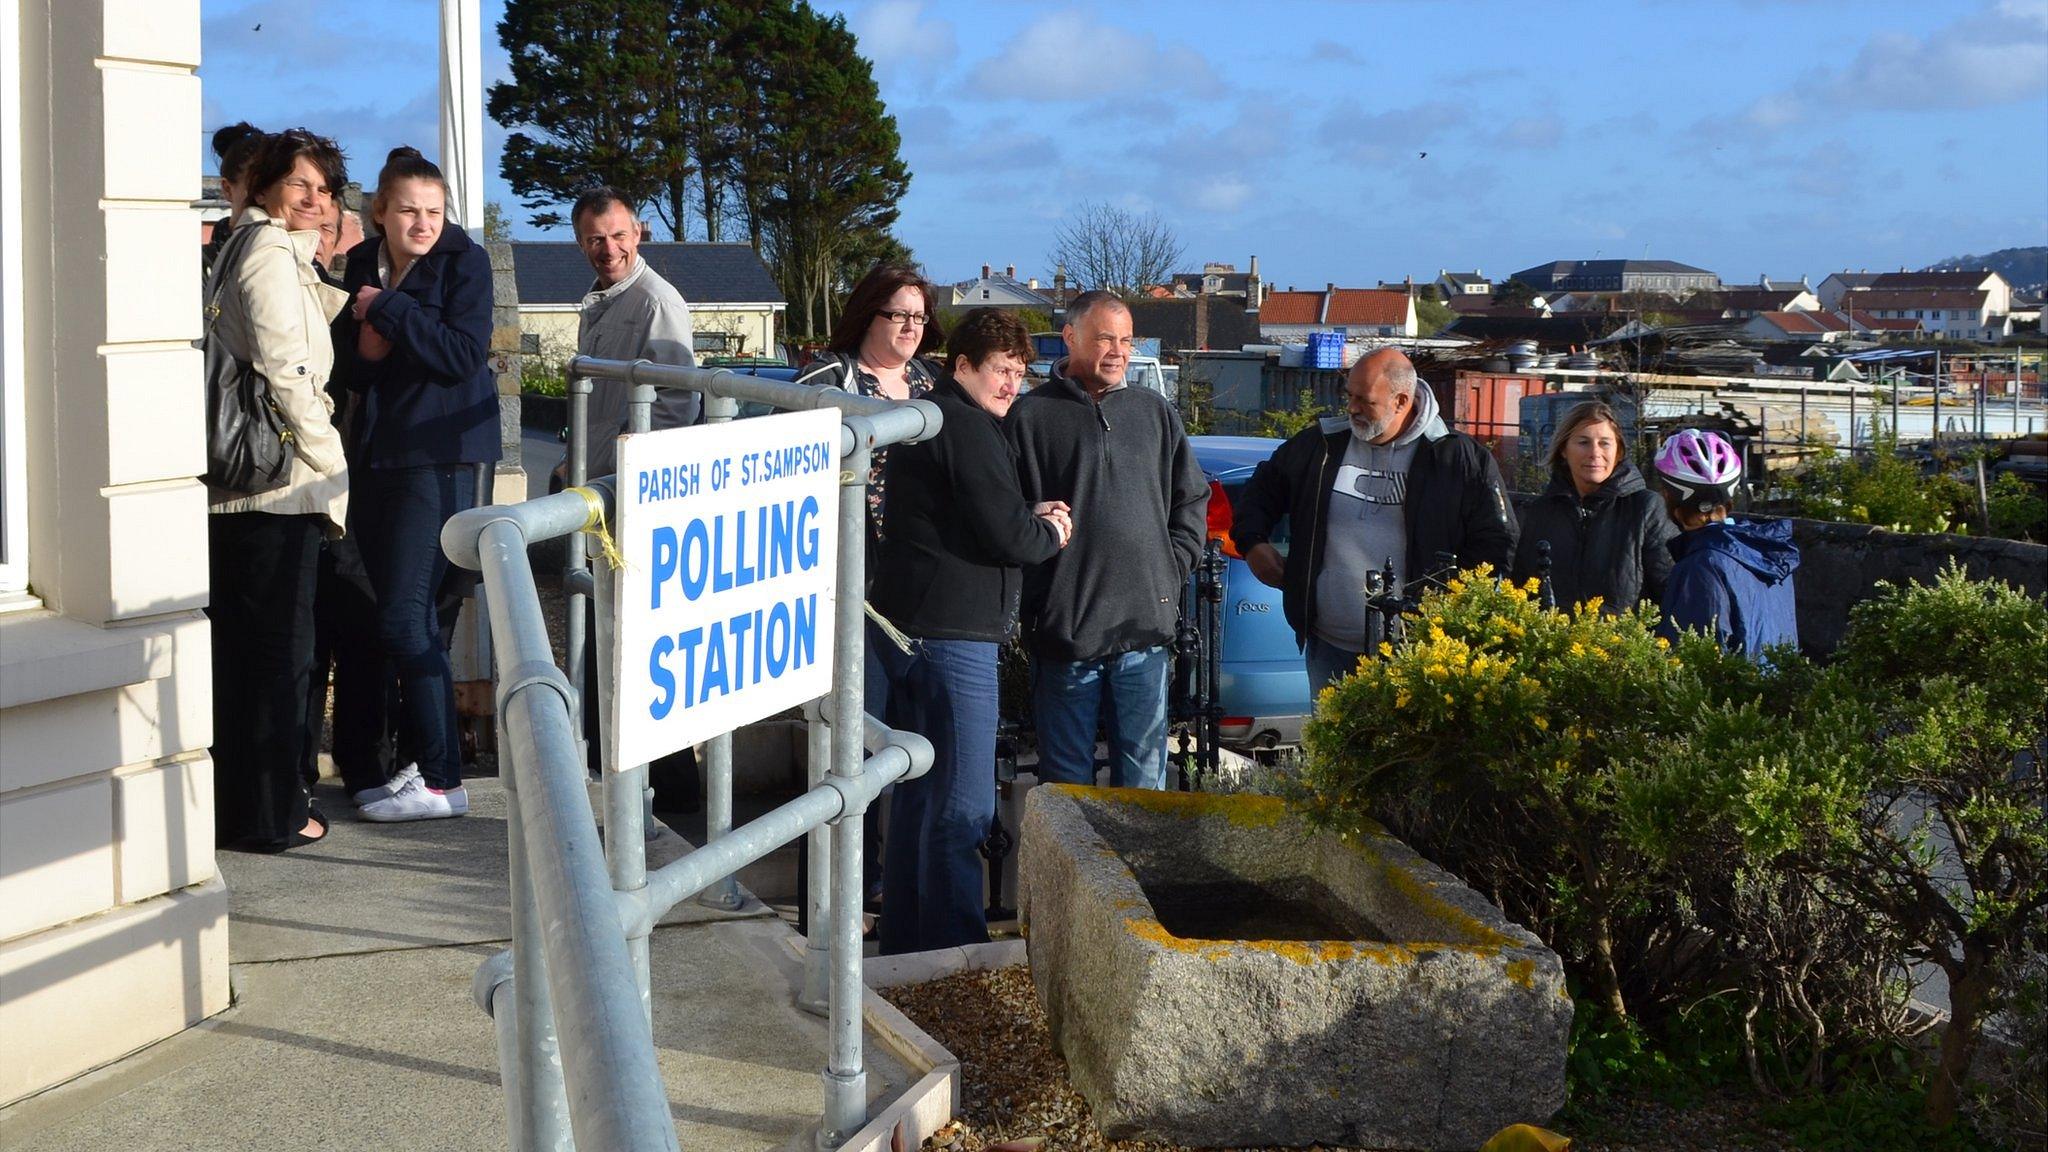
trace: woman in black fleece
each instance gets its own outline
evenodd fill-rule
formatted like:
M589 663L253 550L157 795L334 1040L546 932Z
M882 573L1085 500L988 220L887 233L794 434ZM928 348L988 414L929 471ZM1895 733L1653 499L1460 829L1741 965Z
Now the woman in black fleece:
M1539 573L1538 541L1550 542L1550 585L1557 607L1569 611L1574 605L1598 598L1604 613L1616 614L1632 610L1639 601L1659 602L1674 561L1666 543L1678 534L1658 494L1648 489L1639 470L1627 458L1617 416L1607 404L1592 400L1570 409L1554 434L1549 456L1553 477L1543 493L1524 508L1512 577L1519 582Z
M1017 626L1021 565L1044 561L1065 545L1073 529L1064 503L1026 504L1002 425L1032 352L1022 321L994 309L977 309L962 319L948 343L950 367L926 398L942 410L943 428L931 441L892 448L886 467L885 531L870 595L874 608L909 638L908 651L882 636L869 637L889 684L889 709L896 723L930 738L936 754L931 772L893 789L884 864L880 950L890 955L987 941L979 849L995 811L994 751L997 716L997 650Z

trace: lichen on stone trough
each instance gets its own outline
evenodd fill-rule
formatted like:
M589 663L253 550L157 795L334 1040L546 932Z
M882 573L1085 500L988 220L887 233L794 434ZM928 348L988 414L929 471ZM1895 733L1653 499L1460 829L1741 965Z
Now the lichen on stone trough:
M1566 1042L1572 1013L1558 957L1469 888L1384 833L1348 838L1311 829L1274 798L1047 785L1031 790L1021 828L1020 901L1032 972L1056 1044L1105 1136L1215 1147L1326 1144L1413 1149L1471 1149L1510 1123L1546 1121L1564 1103Z

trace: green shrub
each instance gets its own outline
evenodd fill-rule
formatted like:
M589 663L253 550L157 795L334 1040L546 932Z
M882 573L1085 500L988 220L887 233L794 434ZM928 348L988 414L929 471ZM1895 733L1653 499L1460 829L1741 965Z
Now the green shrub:
M1953 566L1931 585L1881 588L1855 610L1835 664L1820 668L1785 650L1756 665L1695 634L1667 647L1647 612L1604 617L1593 604L1568 615L1538 607L1533 586L1496 583L1484 567L1424 596L1402 639L1320 694L1289 799L1320 825L1351 831L1378 820L1490 897L1558 950L1581 997L1572 1072L1581 1087L1681 1069L1725 1069L1732 1050L1759 1091L1814 1100L1816 1131L1857 1132L1867 1113L1858 1093L1877 1083L1920 1100L1927 1125L1949 1128L1985 1017L2017 983L2015 960L2048 946L2048 791L2040 765L2048 719L2048 603L2000 584L1972 582ZM1936 1067L1896 1069L1910 1024L1902 966L1908 958L1934 963L1948 974L1952 1006ZM1687 1033L1685 1019L1719 1021Z
M1405 641L1362 663L1358 673L1323 690L1303 739L1307 757L1297 799L1311 821L1347 830L1381 818L1428 855L1452 867L1547 939L1612 1018L1627 1018L1619 950L1637 934L1617 930L1649 897L1652 877L1622 840L1616 804L1624 783L1690 710L1678 702L1698 691L1664 640L1654 635L1652 612L1603 615L1596 600L1569 615L1541 608L1532 581L1522 586L1494 582L1484 566L1427 595Z
M2018 539L2048 539L2048 504L2032 485L2014 473L2007 472L1998 476L1988 489L1989 533L1996 536Z
M1799 515L1820 519L1875 525L1899 531L1945 533L1966 517L1974 502L1969 488L1947 474L1923 475L1918 465L1898 455L1892 440L1880 439L1866 456L1843 457L1825 449L1792 483Z
M1257 435L1285 440L1317 422L1325 414L1316 402L1313 390L1304 388L1298 394L1292 409L1268 410L1260 414Z
M1836 662L1815 693L1862 701L1872 714L1873 751L1858 787L1866 800L1853 820L1815 824L1827 839L1817 857L1837 879L1840 891L1866 915L1900 926L1918 955L1942 968L1950 983L1951 1018L1943 1030L1940 1065L1928 1090L1928 1118L1942 1124L1955 1116L1986 1012L1997 999L1999 970L2024 952L2048 944L2048 777L2041 765L2048 725L2048 603L1997 582L1973 582L1953 564L1932 585L1879 585L1879 595L1856 606Z
M563 398L567 395L566 378L561 365L542 355L528 354L521 358L521 393Z

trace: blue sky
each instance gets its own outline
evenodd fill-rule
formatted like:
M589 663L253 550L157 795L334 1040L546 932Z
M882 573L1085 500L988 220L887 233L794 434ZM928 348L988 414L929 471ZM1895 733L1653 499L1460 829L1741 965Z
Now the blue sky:
M2048 0L1929 0L1462 2L1320 2L938 3L925 0L834 4L858 33L901 131L913 179L897 229L937 280L966 279L986 263L1046 277L1053 232L1067 207L1094 198L1161 215L1184 243L1187 266L1259 256L1265 278L1277 286L1360 285L1477 266L1494 278L1549 259L1652 256L1702 265L1733 281L1920 265L1948 256L2048 242ZM389 146L407 141L435 153L438 8L434 0L203 0L205 123L301 124L339 137L366 181ZM525 218L495 168L505 131L486 121L487 195ZM483 0L486 79L508 75L494 32L502 0Z

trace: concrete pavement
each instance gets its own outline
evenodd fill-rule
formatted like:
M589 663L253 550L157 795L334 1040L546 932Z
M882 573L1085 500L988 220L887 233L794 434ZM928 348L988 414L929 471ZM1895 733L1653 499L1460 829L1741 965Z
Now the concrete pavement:
M204 1024L90 1075L0 1111L0 1146L12 1152L223 1149L505 1148L506 1132L492 1023L469 998L471 974L507 937L504 799L495 779L471 779L471 814L459 820L383 827L337 818L327 843L275 856L221 853L221 869L230 889L235 1007ZM668 917L652 939L656 1040L682 1145L685 1149L809 1149L822 1102L824 1022L792 1004L800 973L787 945L789 930L756 900L738 913L721 915L687 902ZM918 1078L871 1031L867 1048L871 1110ZM672 832L650 846L650 866L689 848ZM348 803L329 785L321 799L329 813L347 813Z

